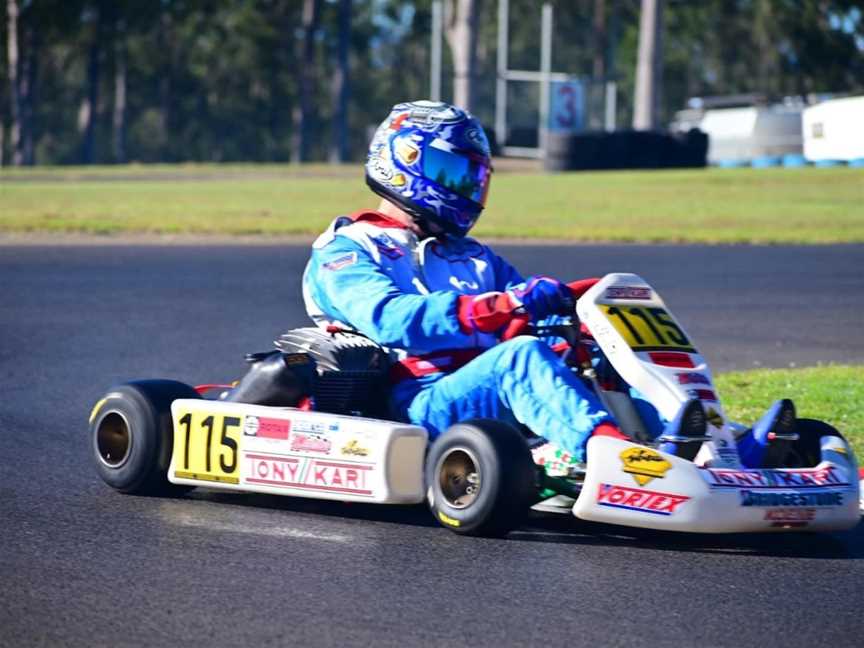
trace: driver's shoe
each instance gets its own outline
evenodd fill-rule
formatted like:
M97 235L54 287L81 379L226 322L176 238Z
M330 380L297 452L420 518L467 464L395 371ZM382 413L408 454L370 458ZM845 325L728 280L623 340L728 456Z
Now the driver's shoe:
M658 439L658 449L690 461L694 460L703 442L710 439L707 434L707 417L701 401L693 399L684 403L673 420L669 422L663 432Z
M554 477L576 478L584 474L586 466L584 462L580 462L572 455L556 444L544 440L534 445L530 449L535 464L541 467L547 476Z
M795 431L797 418L794 403L789 399L781 399L774 403L753 427L736 440L737 447L742 464L749 468L757 468L766 466L766 457L775 446L779 446L797 439Z

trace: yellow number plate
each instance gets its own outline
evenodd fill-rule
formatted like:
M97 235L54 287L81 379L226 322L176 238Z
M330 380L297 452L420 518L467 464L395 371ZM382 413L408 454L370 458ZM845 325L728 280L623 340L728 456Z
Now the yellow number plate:
M671 350L692 353L697 352L684 332L665 309L658 307L619 305L599 305L608 320L634 351L664 351Z
M197 411L179 410L174 418L174 476L178 478L234 484L239 484L239 448L242 435L242 417Z

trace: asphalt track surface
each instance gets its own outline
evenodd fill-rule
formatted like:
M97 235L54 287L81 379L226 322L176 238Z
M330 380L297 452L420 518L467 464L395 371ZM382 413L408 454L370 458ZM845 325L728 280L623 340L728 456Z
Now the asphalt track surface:
M93 404L111 384L138 377L171 377L190 383L229 380L241 372L243 352L267 349L278 331L304 323L298 282L307 251L301 247L0 247L0 248L0 645L114 646L119 645L468 645L861 646L864 579L864 533L861 526L843 534L709 537L644 532L579 523L571 519L537 520L503 540L461 538L438 526L423 507L375 507L262 496L194 492L180 500L117 495L97 479L87 450L86 419ZM640 273L656 286L717 370L837 361L864 363L862 246L799 248L780 247L550 246L501 249L522 269L575 278L619 269Z

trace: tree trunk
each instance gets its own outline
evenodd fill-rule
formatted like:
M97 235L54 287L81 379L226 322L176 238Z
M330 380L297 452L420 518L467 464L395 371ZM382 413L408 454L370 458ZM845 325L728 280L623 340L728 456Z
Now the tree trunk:
M589 127L593 130L600 130L604 127L607 66L608 45L606 11L606 0L594 0L593 6L592 45L593 49L592 58L592 82L589 88L589 93L590 102L588 111L589 119Z
M125 24L124 19L119 18L115 23L114 64L114 96L112 122L112 142L113 156L115 163L122 164L126 162L126 76L127 72L126 59Z
M102 13L102 8L97 5L95 9L97 13L92 31L92 36L88 52L87 75L87 93L82 103L79 113L79 129L82 134L81 163L86 164L93 164L95 155L95 134L98 116L99 89L101 69L101 35L100 24L103 18Z
M333 76L332 91L334 111L333 124L333 142L330 153L330 163L346 162L348 158L348 103L350 94L349 79L349 51L351 27L352 0L339 0L339 15L337 61L336 69Z
M594 0L593 27L594 50L593 55L593 75L595 83L605 81L606 73L607 43L606 14L606 0Z
M168 6L162 2L157 40L159 53L162 58L161 71L159 82L159 100L161 120L161 146L160 161L174 160L174 152L171 145L172 141L170 134L173 127L174 83L173 85L174 57L173 22Z
M481 0L447 0L444 13L445 35L451 50L454 68L454 96L453 103L469 111L473 111L475 107L475 82L477 62L477 40Z
M35 162L35 111L38 65L41 40L41 32L30 22L25 21L23 31L22 46L23 56L19 55L20 66L18 80L20 96L20 110L22 163L27 166L32 166Z
M639 130L653 130L659 127L659 109L662 81L662 21L663 0L642 0L641 6L640 25L633 128Z
M11 156L12 164L16 166L21 166L23 162L22 140L21 136L22 132L21 117L22 119L21 91L19 79L18 21L20 14L17 0L7 0L7 21L8 29L7 50L8 72L10 87L10 108L11 112L10 139Z
M303 0L302 21L303 36L298 46L300 50L298 57L299 63L299 102L295 106L292 112L292 162L297 163L308 161L309 153L309 144L312 126L312 119L315 65L315 37L320 7L319 0Z

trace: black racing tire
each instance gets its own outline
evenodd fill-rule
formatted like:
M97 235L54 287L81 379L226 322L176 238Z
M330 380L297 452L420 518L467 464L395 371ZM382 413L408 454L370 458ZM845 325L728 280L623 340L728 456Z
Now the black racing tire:
M123 493L146 495L177 495L192 489L188 486L174 485L167 480L167 473L173 448L173 426L170 407L173 401L182 398L202 398L193 388L183 383L167 380L143 380L126 383L113 388L98 402L91 415L90 432L91 452L99 475L109 486Z
M800 418L796 421L795 431L799 436L798 440L787 443L780 447L780 452L773 452L770 446L764 462L766 467L777 468L802 468L813 467L821 463L821 438L825 436L836 436L843 439L843 435L834 427L820 420Z
M476 419L453 425L432 444L426 459L426 480L430 508L437 521L457 534L480 536L502 536L517 527L525 520L538 492L536 468L523 435L513 427L503 422L485 419Z

